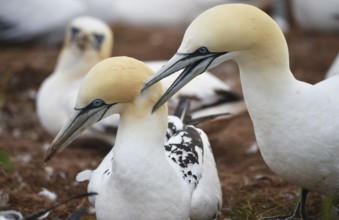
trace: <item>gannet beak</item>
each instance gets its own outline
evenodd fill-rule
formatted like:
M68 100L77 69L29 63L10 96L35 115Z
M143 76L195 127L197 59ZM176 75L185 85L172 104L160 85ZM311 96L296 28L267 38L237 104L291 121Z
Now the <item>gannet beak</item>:
M90 42L90 41L87 35L83 34L78 34L80 35L76 37L75 42L78 48L82 49L80 50L86 50L84 49L88 48L88 46Z
M44 158L44 161L47 162L64 149L84 130L88 127L102 119L107 111L113 104L106 104L96 108L89 108L75 109L75 113L73 114L71 118L68 122L60 131L54 139L47 151Z
M172 74L181 69L185 68L183 71L153 107L153 112L157 110L161 106L175 94L179 90L194 78L208 69L213 61L218 57L225 54L225 52L211 53L206 50L203 54L198 50L192 53L177 53L146 82L142 91L146 89L159 81L164 78Z

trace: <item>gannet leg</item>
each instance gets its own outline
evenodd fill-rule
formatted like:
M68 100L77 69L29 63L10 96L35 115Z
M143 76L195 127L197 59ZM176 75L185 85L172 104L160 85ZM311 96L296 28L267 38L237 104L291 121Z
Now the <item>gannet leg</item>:
M266 217L259 219L262 220L307 220L305 207L306 203L306 199L308 192L308 190L303 188L300 188L296 206L292 214L287 216L282 216Z

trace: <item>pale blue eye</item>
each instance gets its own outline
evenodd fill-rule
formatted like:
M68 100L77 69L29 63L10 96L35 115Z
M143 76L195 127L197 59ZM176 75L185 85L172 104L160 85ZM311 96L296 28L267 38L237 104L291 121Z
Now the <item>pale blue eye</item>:
M207 48L205 47L200 47L198 50L199 53L202 54L207 54L209 52Z
M104 103L104 101L100 99L95 99L97 100L92 101L92 103L91 103L93 107L99 107L103 105Z

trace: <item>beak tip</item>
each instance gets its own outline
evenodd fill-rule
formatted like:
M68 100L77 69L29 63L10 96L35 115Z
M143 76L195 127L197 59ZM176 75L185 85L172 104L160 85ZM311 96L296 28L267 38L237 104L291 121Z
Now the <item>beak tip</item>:
M163 100L165 99L160 98L157 103L153 106L152 110L152 114L153 113L161 107L166 101Z
M48 148L44 156L44 162L45 164L51 160L55 155L57 152L58 151L54 150L58 148L53 147L53 143L50 147L51 148Z
M144 92L148 87L148 85L146 83L143 88L141 90L140 94Z
M46 164L51 158L50 154L46 153L43 160L44 160L44 164Z
M154 80L154 78L152 77L146 81L143 88L142 87L141 94L143 92L155 83Z
M156 106L153 106L152 110L152 114L157 110Z

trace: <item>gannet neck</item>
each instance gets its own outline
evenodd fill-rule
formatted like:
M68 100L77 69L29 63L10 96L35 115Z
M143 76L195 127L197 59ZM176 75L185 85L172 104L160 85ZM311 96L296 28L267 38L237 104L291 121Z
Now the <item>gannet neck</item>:
M147 216L156 210L161 219L176 219L177 216L184 216L179 219L188 219L191 193L180 177L177 172L169 162L164 151L164 147L167 125L167 111L166 107L162 107L157 111L151 114L152 106L146 102L128 104L120 115L120 119L115 144L113 149L114 155L111 166L111 176L104 185L105 189L102 193L104 195L96 200L96 211L98 219L107 219L106 212L102 212L98 209L109 209L125 205L122 209L124 213L116 212L125 218L134 219L141 218L133 215L135 213L141 213L145 212ZM127 213L127 204L135 210L131 213ZM180 212L176 206L178 202L181 203ZM163 201L167 201L166 205L160 205ZM153 218L143 216L142 219ZM141 109L148 106L147 110ZM105 203L111 203L109 207Z
M102 60L99 54L95 51L88 51L84 53L75 48L66 48L68 49L63 49L60 55L54 72L58 72L66 74L73 73L71 74L81 72L80 74L85 75L89 70L91 68L97 63L101 60Z
M259 51L251 50L253 51L245 51L237 52L237 54L234 58L239 67L240 77L242 85L243 92L245 97L250 97L256 94L265 96L268 95L273 95L267 91L279 91L283 92L291 86L297 82L297 81L291 72L288 65L288 57L274 57L274 55L265 57L266 55L263 56Z
M122 146L127 153L137 151L147 152L146 147L151 151L156 151L162 155L164 155L163 150L163 145L168 123L167 118L167 106L163 105L158 111L152 113L152 108L155 103L156 102L149 99L153 92L151 87L150 90L143 93L138 96L136 100L130 103L126 104L124 108L120 114L120 118L119 127L117 134L116 146ZM131 148L138 148L136 149L127 149L125 146L132 142Z
M131 147L136 148L142 148L142 152L146 148L152 148L152 150L157 150L163 154L163 147L167 126L167 111L166 107L162 107L156 112L152 113L152 105L147 104L150 108L144 109L145 105L137 104L133 103L128 105L120 116L119 128L118 130L116 144L118 146L121 144L125 148L126 145L121 143L124 143L132 141L133 143ZM151 144L145 144L147 143L153 143ZM131 152L130 150L127 151Z

